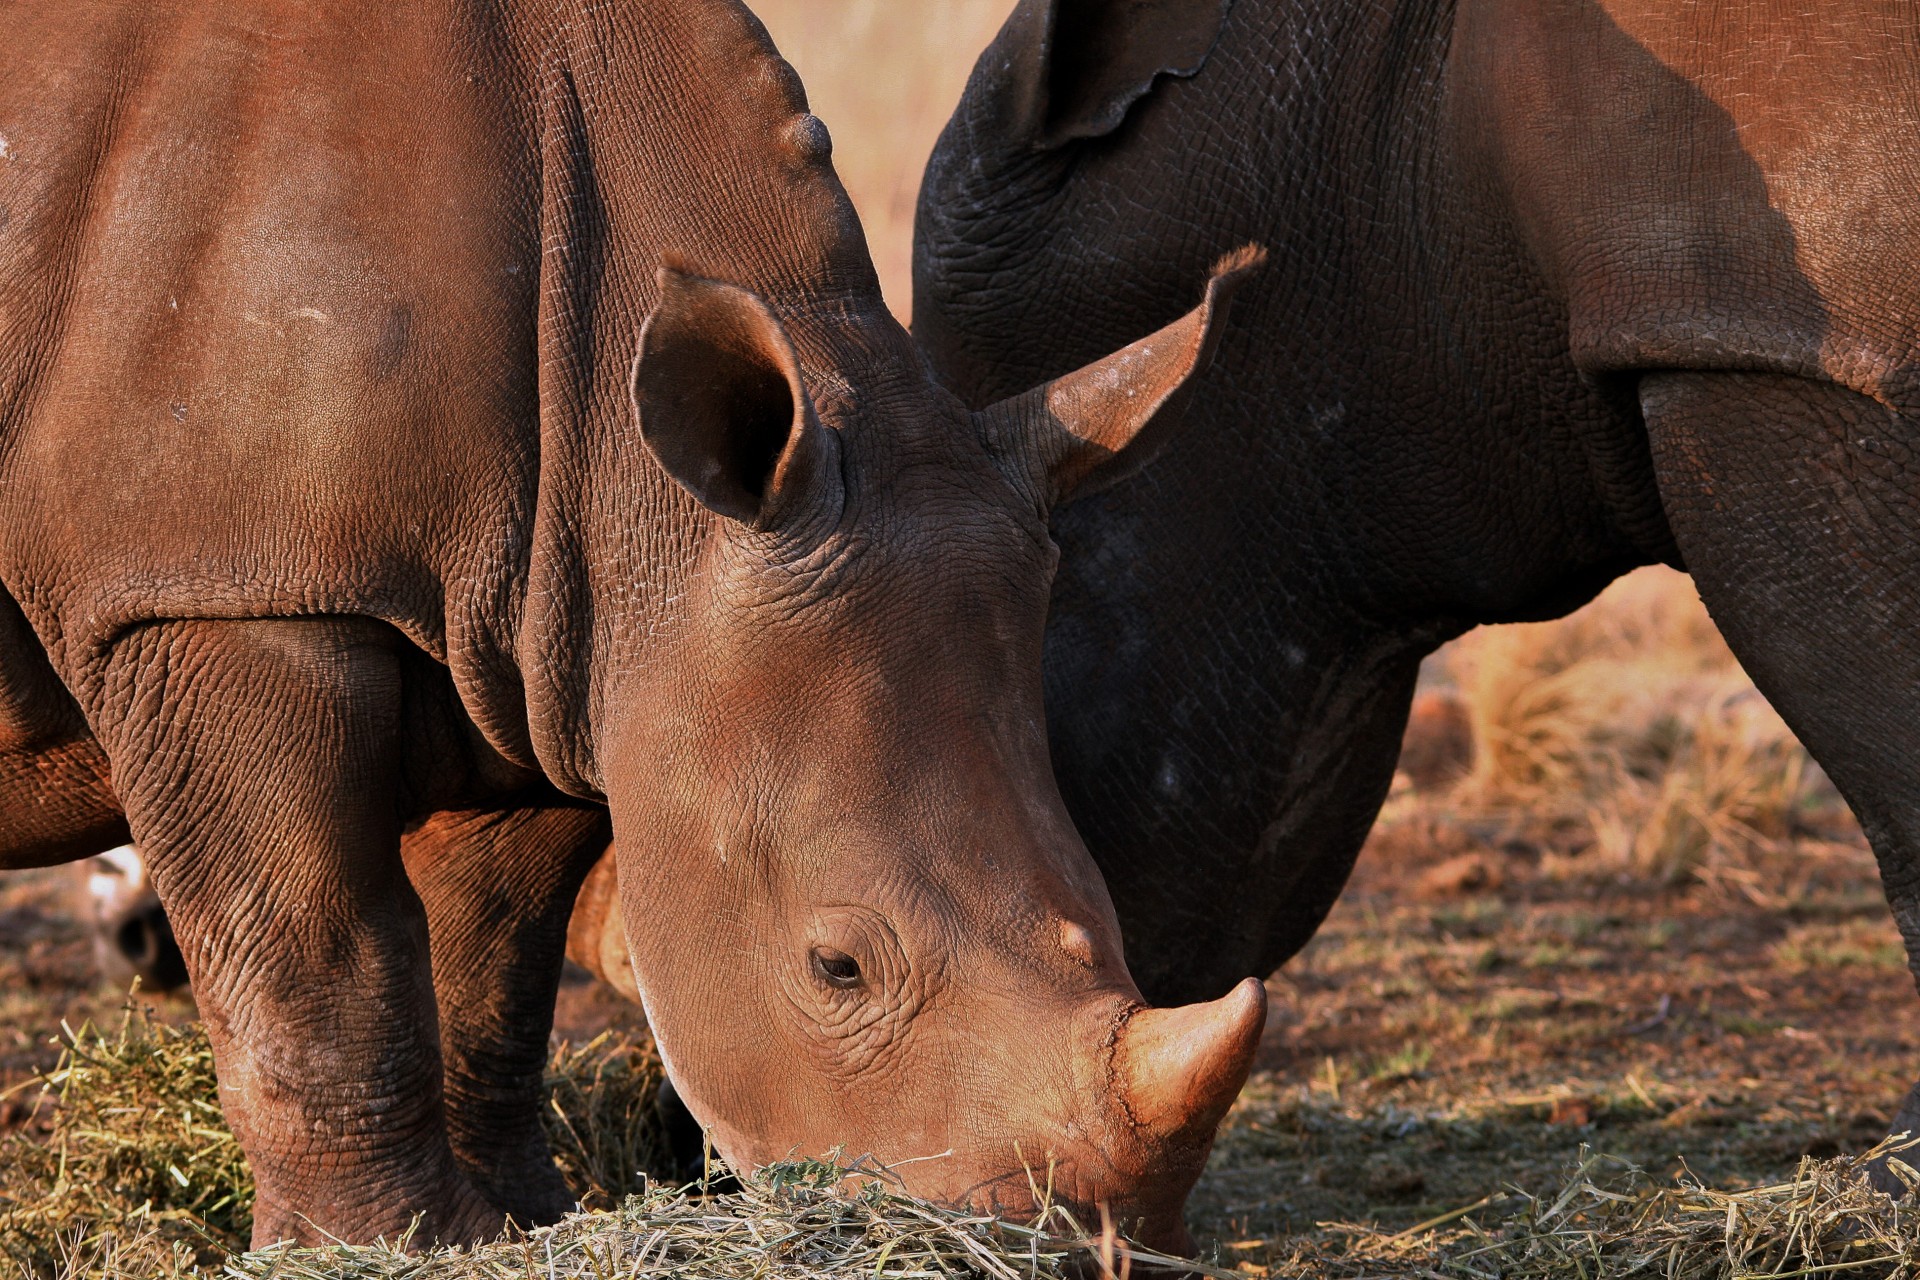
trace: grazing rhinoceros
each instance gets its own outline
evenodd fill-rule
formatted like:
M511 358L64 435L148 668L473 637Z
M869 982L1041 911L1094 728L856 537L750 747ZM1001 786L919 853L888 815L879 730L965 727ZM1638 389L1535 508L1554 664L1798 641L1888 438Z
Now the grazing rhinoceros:
M1039 671L1054 499L1138 462L1127 442L1167 420L1211 346L1231 276L1216 277L1201 308L1108 360L978 414L936 388L882 301L861 233L796 80L746 10L726 0L302 5L131 1L81 5L12 2L0 18L0 867L60 861L136 838L174 924L217 1055L223 1105L258 1178L255 1239L365 1239L423 1221L418 1239L469 1240L567 1205L537 1121L542 1062L569 911L591 861L618 836L623 907L644 1002L679 1092L738 1166L837 1147L899 1161L908 1188L1018 1210L1049 1158L1064 1199L1109 1204L1164 1239L1253 1050L1265 1008L1257 981L1195 1009L1144 1009L1127 974L1106 892L1059 799L1046 758Z
M1024 0L980 63L928 167L917 227L914 333L949 386L981 406L1179 314L1186 281L1235 244L1266 241L1275 260L1242 301L1178 440L1146 474L1057 513L1062 558L1045 649L1048 718L1060 787L1113 892L1132 971L1151 1000L1199 1000L1287 959L1328 910L1388 787L1420 657L1471 625L1560 615L1629 567L1663 560L1689 569L1740 659L1851 801L1873 844L1910 954L1920 942L1920 293L1920 12L1911 3L1627 0Z

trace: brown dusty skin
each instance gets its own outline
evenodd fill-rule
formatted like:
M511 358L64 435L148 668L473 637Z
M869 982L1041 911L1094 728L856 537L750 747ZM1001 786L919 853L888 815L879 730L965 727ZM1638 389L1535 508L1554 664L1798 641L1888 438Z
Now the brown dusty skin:
M168 911L221 1072L223 1109L256 1174L255 1239L369 1238L417 1224L418 1241L462 1241L555 1216L568 1202L539 1125L540 1081L570 911L592 863L617 836L622 911L638 984L679 1093L739 1167L846 1144L909 1165L913 1190L998 1206L1025 1198L1022 1151L1056 1154L1070 1199L1173 1221L1199 1159L1189 1124L1142 1127L1110 1091L1112 1029L1139 1008L1103 886L1054 789L1041 716L1040 643L1053 555L1044 520L1054 501L1132 469L1168 435L1248 264L1194 274L1191 312L1073 374L976 413L936 385L883 300L859 223L831 167L831 138L756 20L733 0L322 7L251 12L185 0L71 11L16 3L0 22L0 461L0 811L39 815L0 831L0 866L27 867L135 837ZM1223 1106L1247 1047L1220 1041L1195 1107Z

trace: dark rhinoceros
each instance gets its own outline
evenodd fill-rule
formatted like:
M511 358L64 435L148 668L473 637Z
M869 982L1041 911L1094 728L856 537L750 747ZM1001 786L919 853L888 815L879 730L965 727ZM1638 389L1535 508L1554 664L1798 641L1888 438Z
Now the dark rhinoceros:
M1178 439L1148 472L1055 515L1063 557L1044 651L1048 716L1059 783L1114 895L1132 970L1150 999L1197 1000L1281 963L1309 937L1339 890L1389 783L1420 657L1473 624L1558 616L1632 566L1662 561L1689 569L1737 655L1852 803L1873 843L1910 954L1920 941L1920 291L1920 10L1902 0L1723 0L1023 0L976 72L929 165L918 214L914 330L943 380L983 405L1178 315L1192 274L1248 239L1270 245L1273 263L1242 299Z
M863 238L796 81L745 9L724 0L331 5L16 1L0 14L0 867L61 861L137 838L179 938L218 1061L223 1105L258 1177L255 1239L371 1238L423 1217L419 1239L470 1239L566 1205L537 1121L541 1066L573 893L612 834L637 978L678 1091L739 1166L836 1147L898 1161L910 1189L1019 1209L1049 1158L1058 1192L1170 1235L1215 1123L1244 1075L1265 1007L1257 982L1199 1009L1144 1009L1126 972L1107 895L1060 802L1047 762L1038 661L1053 552L1044 512L1071 485L1124 473L1134 435L1168 420L1208 349L1231 277L1217 277L1202 308L1090 369L978 414L937 388L881 300Z

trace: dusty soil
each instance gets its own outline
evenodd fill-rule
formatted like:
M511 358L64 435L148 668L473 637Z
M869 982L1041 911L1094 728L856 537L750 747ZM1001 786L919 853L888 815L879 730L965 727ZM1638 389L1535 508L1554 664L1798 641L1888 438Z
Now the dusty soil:
M1751 1186L1790 1174L1801 1157L1870 1148L1920 1069L1920 1005L1869 854L1856 839L1797 842L1701 882L1663 889L1522 840L1479 832L1416 800L1391 806L1343 898L1313 943L1269 983L1273 1014L1256 1075L1233 1114L1193 1205L1196 1229L1254 1261L1278 1234L1341 1221L1409 1227L1517 1185L1537 1192L1553 1186L1586 1143L1665 1175L1685 1165L1713 1185Z

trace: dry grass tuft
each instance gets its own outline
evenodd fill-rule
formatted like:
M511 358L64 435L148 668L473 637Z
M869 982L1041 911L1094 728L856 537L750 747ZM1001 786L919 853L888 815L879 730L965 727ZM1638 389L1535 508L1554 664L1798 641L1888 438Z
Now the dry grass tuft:
M1587 862L1667 885L1695 878L1741 880L1740 867L1754 855L1808 835L1830 837L1848 822L1838 797L1785 724L1754 688L1723 643L1684 575L1653 569L1624 578L1591 606L1563 620L1480 630L1455 643L1445 661L1472 726L1474 764L1447 799L1467 816L1518 815L1552 847L1599 854Z
M68 1029L59 1064L39 1079L45 1105L40 1132L9 1134L0 1148L8 1173L0 1198L0 1257L24 1280L147 1277L408 1278L733 1276L1013 1277L1064 1276L1106 1252L1126 1256L1124 1245L1092 1235L1057 1206L1027 1227L931 1204L899 1193L882 1167L803 1161L774 1166L724 1194L651 1182L643 1170L664 1164L667 1154L657 1109L662 1072L652 1046L604 1035L584 1046L558 1048L550 1068L549 1137L568 1183L585 1203L619 1207L575 1214L558 1225L474 1248L408 1253L404 1239L389 1246L243 1250L250 1227L252 1176L217 1107L211 1051L200 1027L171 1027L130 1006L116 1033ZM1173 1260L1135 1250L1142 1266Z
M1285 1242L1266 1262L1270 1274L1352 1280L1362 1277L1423 1277L1427 1280L1626 1280L1631 1276L1669 1280L1800 1280L1816 1276L1907 1277L1920 1270L1920 1215L1868 1186L1862 1173L1877 1158L1897 1160L1919 1143L1903 1135L1856 1157L1804 1160L1786 1181L1739 1191L1716 1191L1686 1174L1663 1186L1629 1163L1583 1149L1577 1167L1551 1198L1513 1190L1395 1234L1347 1224L1321 1224L1321 1231Z
M551 1096L545 1120L548 1142L567 1184L588 1208L604 1208L649 1189L647 1171L665 1170L672 1163L659 1110L664 1071L651 1039L633 1040L609 1031L578 1047L559 1045L547 1070Z
M9 1172L0 1189L0 1255L23 1274L112 1275L139 1259L157 1275L242 1245L251 1229L252 1178L218 1107L210 1046L200 1028L177 1028L157 1022L143 1009L129 1008L117 1033L102 1034L86 1023L77 1032L64 1027L64 1046L57 1065L38 1080L46 1134L13 1133L0 1142L0 1160Z
M253 1253L229 1263L230 1276L295 1280L559 1280L696 1276L725 1280L767 1277L989 1277L995 1280L1068 1276L1097 1268L1101 1243L1058 1209L1028 1227L934 1205L892 1191L885 1169L798 1160L772 1167L742 1182L739 1191L703 1196L698 1186L653 1189L628 1198L616 1211L574 1215L553 1227L471 1250L443 1249L415 1257L387 1248L276 1249ZM1127 1264L1173 1266L1175 1259L1136 1251ZM842 1184L851 1171L861 1184L849 1193ZM1201 1271L1234 1280L1232 1273L1202 1266Z
M0 1259L21 1276L99 1277L192 1275L245 1247L251 1231L253 1178L218 1106L211 1049L200 1026L175 1027L156 1020L144 1007L128 1006L118 1030L64 1029L64 1045L57 1065L29 1085L40 1089L39 1126L0 1137ZM662 1074L653 1045L606 1034L579 1048L561 1044L549 1066L548 1137L567 1183L586 1205L608 1205L649 1186L644 1170L665 1167L667 1150L657 1108Z
M1519 1215L1500 1233L1473 1232L1483 1242L1453 1254L1452 1268L1461 1274L1522 1273L1543 1277L1662 1276L1670 1280L1705 1280L1709 1277L1795 1277L1838 1274L1885 1276L1909 1273L1920 1259L1920 1225L1910 1210L1867 1185L1862 1172L1875 1158L1897 1159L1916 1144L1906 1137L1883 1142L1865 1155L1824 1160L1804 1159L1792 1179L1739 1192L1716 1191L1685 1175L1674 1186L1654 1186L1639 1169L1590 1153L1554 1201L1523 1197Z

